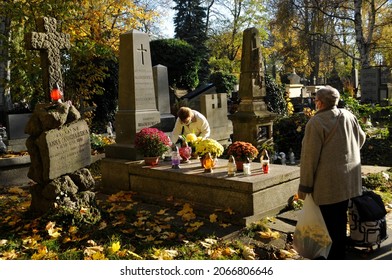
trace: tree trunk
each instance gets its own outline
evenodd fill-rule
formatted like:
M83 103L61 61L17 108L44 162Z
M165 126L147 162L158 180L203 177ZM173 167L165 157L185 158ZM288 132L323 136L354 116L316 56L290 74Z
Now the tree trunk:
M5 112L12 109L12 103L10 91L9 87L7 84L10 80L10 63L8 51L8 47L10 35L10 22L11 22L10 18L4 17L0 17L0 113Z
M360 68L366 68L370 67L370 60L369 56L370 48L370 39L372 38L372 34L374 29L374 22L369 22L368 38L366 39L363 32L363 28L362 13L361 13L363 1L361 0L354 0L354 21L355 27L356 41L358 49L360 56L360 64L361 62ZM375 1L371 1L373 5Z

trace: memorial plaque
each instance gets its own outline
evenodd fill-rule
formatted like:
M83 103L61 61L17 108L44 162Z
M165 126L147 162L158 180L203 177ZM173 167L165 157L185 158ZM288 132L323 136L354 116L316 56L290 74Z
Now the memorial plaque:
M87 123L83 120L79 121L63 127L59 129L53 129L46 132L41 135L38 140L43 166L43 176L45 180L49 179L51 180L68 173L71 173L79 169L91 164L91 150L89 129Z

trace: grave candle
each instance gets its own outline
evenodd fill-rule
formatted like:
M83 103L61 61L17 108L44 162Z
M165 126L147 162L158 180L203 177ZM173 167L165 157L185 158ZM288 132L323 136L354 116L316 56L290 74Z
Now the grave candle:
M56 83L51 91L50 95L53 102L61 102L61 97L62 99L63 95L60 89L59 88L58 84Z

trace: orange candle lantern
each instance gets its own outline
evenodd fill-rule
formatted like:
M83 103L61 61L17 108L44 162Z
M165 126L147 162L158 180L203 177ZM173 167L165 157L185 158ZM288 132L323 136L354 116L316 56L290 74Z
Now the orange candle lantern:
M61 102L61 100L63 96L63 95L60 89L59 88L58 84L56 83L51 91L50 96L53 102Z

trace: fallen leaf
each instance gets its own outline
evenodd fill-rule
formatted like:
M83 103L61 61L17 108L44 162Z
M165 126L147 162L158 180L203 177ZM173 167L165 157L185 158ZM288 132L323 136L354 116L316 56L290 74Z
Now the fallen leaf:
M256 255L253 249L253 248L246 246L244 246L242 253L243 257L247 260L255 260Z
M210 222L213 223L217 222L217 220L218 216L214 213L210 215L209 218Z
M121 246L119 241L115 242L114 241L111 245L110 250L111 248L111 251L115 253L115 252L120 251L118 250L122 247Z

